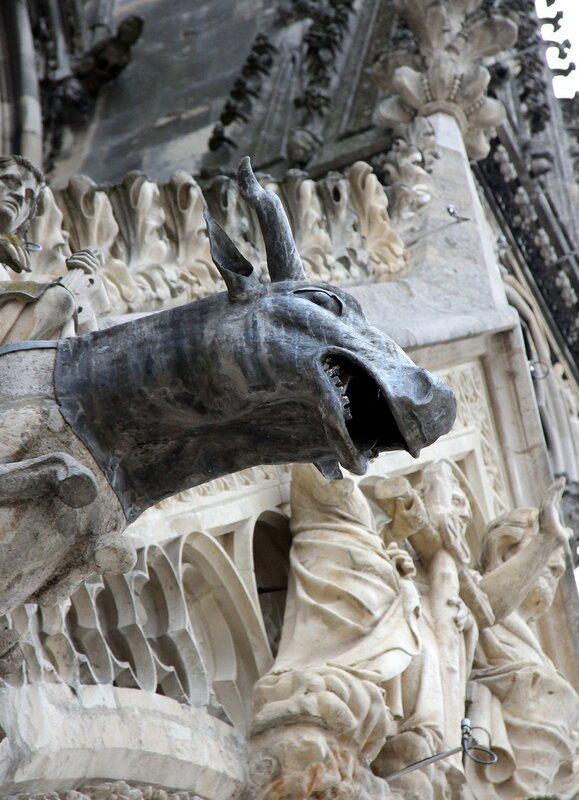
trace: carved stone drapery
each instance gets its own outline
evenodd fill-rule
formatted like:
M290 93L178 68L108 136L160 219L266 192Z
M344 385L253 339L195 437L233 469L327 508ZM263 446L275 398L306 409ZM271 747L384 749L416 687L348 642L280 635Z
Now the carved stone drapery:
M378 63L376 69L378 83L395 92L379 104L375 115L377 123L386 127L394 127L401 123L408 123L416 116L426 116L439 112L449 114L457 120L463 135L467 152L473 159L485 158L489 148L487 131L503 120L504 110L500 102L485 95L490 78L488 70L479 63L481 59L511 48L516 41L517 27L513 21L493 11L476 14L483 0L438 0L428 3L417 0L397 0L395 8L418 41L418 52L409 53L405 63L401 65L401 53L396 54L396 66L393 72L387 57Z
M262 800L311 797L390 797L389 786L374 778L367 768L378 754L390 730L392 720L383 699L388 681L403 671L420 649L418 596L410 579L414 569L410 558L395 545L386 548L378 534L368 500L350 478L329 483L310 465L295 465L292 474L291 505L292 550L290 556L290 582L282 636L277 657L271 669L255 686L251 730L253 794Z
M579 718L579 699L568 681L557 672L526 622L548 610L564 568L564 547L569 533L558 519L563 483L554 484L545 494L540 511L523 507L494 519L483 534L480 518L474 523L474 497L464 474L447 460L426 465L416 488L402 476L366 486L365 495L349 481L327 483L306 466L294 468L291 523L294 535L287 607L279 653L273 667L255 686L251 740L250 790L254 797L270 800L279 798L386 797L455 799L466 792L478 800L501 800L557 785L563 799L571 800L577 767L574 739ZM501 765L488 771L453 759L402 777L389 779L400 768L457 744L468 696L478 725L493 732L493 749L501 751ZM404 667L402 660L409 655L404 614L394 612L400 599L407 615L418 605L418 594L423 614L414 620L422 647ZM540 758L529 747L525 726L526 687L536 697L530 719L544 750ZM548 697L539 697L534 681L551 695L559 724L553 726ZM474 568L468 541L482 547L479 570ZM400 572L397 585L386 567L389 558ZM382 781L370 780L365 766L370 762ZM376 523L376 504L386 514L381 530ZM382 620L388 618L387 631L381 631Z

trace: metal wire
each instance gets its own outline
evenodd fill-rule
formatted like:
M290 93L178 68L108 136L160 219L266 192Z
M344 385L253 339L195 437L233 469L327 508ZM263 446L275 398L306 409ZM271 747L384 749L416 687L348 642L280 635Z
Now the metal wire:
M472 727L468 718L461 720L461 737L462 741L461 745L451 750L428 757L384 777L385 780L389 780L399 777L436 762L447 758L460 752L463 754L463 762L465 757L478 764L489 766L497 763L498 757L492 750L481 745L478 742L472 735Z

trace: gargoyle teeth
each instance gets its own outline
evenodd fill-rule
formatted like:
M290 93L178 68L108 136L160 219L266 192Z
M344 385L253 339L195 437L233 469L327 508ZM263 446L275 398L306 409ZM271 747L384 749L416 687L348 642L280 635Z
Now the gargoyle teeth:
M323 361L322 366L325 372L328 376L331 382L339 392L343 409L344 417L347 421L352 419L352 415L349 406L349 399L346 392L346 387L349 382L350 376L339 367Z

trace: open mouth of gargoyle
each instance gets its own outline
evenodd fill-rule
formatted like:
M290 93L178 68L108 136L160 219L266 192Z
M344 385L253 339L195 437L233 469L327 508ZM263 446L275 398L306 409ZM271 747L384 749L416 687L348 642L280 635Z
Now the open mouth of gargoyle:
M375 457L382 451L396 449L409 450L406 440L399 427L383 389L371 373L362 366L344 355L332 353L324 356L322 362L322 368L332 388L334 401L331 405L335 413L330 427L334 434L338 434L338 440L335 444L338 457L343 466L353 472L360 474L367 470L367 459Z

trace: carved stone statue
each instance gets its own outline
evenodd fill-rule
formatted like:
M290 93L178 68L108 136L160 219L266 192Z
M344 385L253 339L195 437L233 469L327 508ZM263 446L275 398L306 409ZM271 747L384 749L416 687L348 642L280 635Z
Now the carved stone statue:
M477 800L499 800L549 794L565 800L575 799L579 780L579 698L573 688L544 653L532 626L533 621L548 610L554 598L558 582L565 569L564 545L570 533L559 521L559 509L564 480L547 490L540 509L520 508L493 521L485 532L481 559L484 575L480 586L487 594L497 618L497 624L481 631L472 674L470 717L474 725L478 725L489 733L493 748L500 755L497 765L483 770L469 763L468 780Z
M20 238L24 235L28 224L36 209L38 201L44 187L44 175L28 160L21 156L2 156L0 160L0 262L17 272L29 271L29 258L28 253Z
M363 770L376 756L390 730L391 720L388 710L387 682L404 671L421 646L418 630L419 599L411 577L415 571L410 556L395 544L386 548L376 530L370 504L351 478L328 482L310 465L295 465L292 471L290 581L283 629L278 654L272 669L255 687L252 729L254 787L258 796L272 800L277 796L298 798L322 795L350 797L354 787L374 786L374 792L390 792Z
M130 63L132 49L141 36L144 24L143 19L136 15L129 15L119 25L116 33L96 43L79 61L74 70L74 75L90 97L96 97L103 86L116 78Z
M402 579L415 573L412 559L395 544L386 549L376 530L372 512L362 492L350 478L328 483L310 464L293 468L291 496L293 542L290 557L290 584L282 637L274 668L277 672L309 666L333 665L342 667L361 678L380 684L403 671L420 647L417 626L419 611L418 597L412 581Z
M416 557L417 581L423 611L420 621L420 631L423 644L422 651L390 688L390 695L399 701L390 707L397 723L374 765L376 774L386 777L411 763L457 746L460 738L460 721L465 715L465 694L478 632L472 615L461 597L464 582L468 580L465 566L470 556L465 536L472 517L469 501L450 462L441 461L425 466L420 483L416 489L404 478L385 479L375 486L376 499L390 519L382 531L385 541L402 543L408 540ZM391 783L411 797L454 799L464 778L459 768L460 760L455 759L406 775Z
M88 294L94 293L95 277L103 261L99 250L86 249L73 254L66 262L67 275L62 276L58 274L47 275L43 281L32 280L26 281L0 280L0 342L4 344L17 341L58 338L97 328L94 316L92 325L79 326L78 314L81 310L90 319ZM0 157L0 263L14 273L31 272L31 263L25 238L28 227L37 210L45 189L44 176L31 162L20 156Z
M385 449L404 448L414 455L452 427L455 414L455 399L447 385L415 365L387 336L369 326L357 302L341 290L308 281L278 197L259 187L247 159L240 165L239 180L244 198L255 209L263 231L271 283L261 285L251 265L212 218L207 218L213 258L229 291L109 329L24 349L17 343L0 350L0 404L6 419L0 439L0 481L2 548L0 583L4 590L0 605L2 611L27 600L55 601L96 569L130 569L135 556L121 542L120 533L148 507L178 491L259 463L315 462L327 477L339 477L339 463L356 473L364 473L369 459Z

